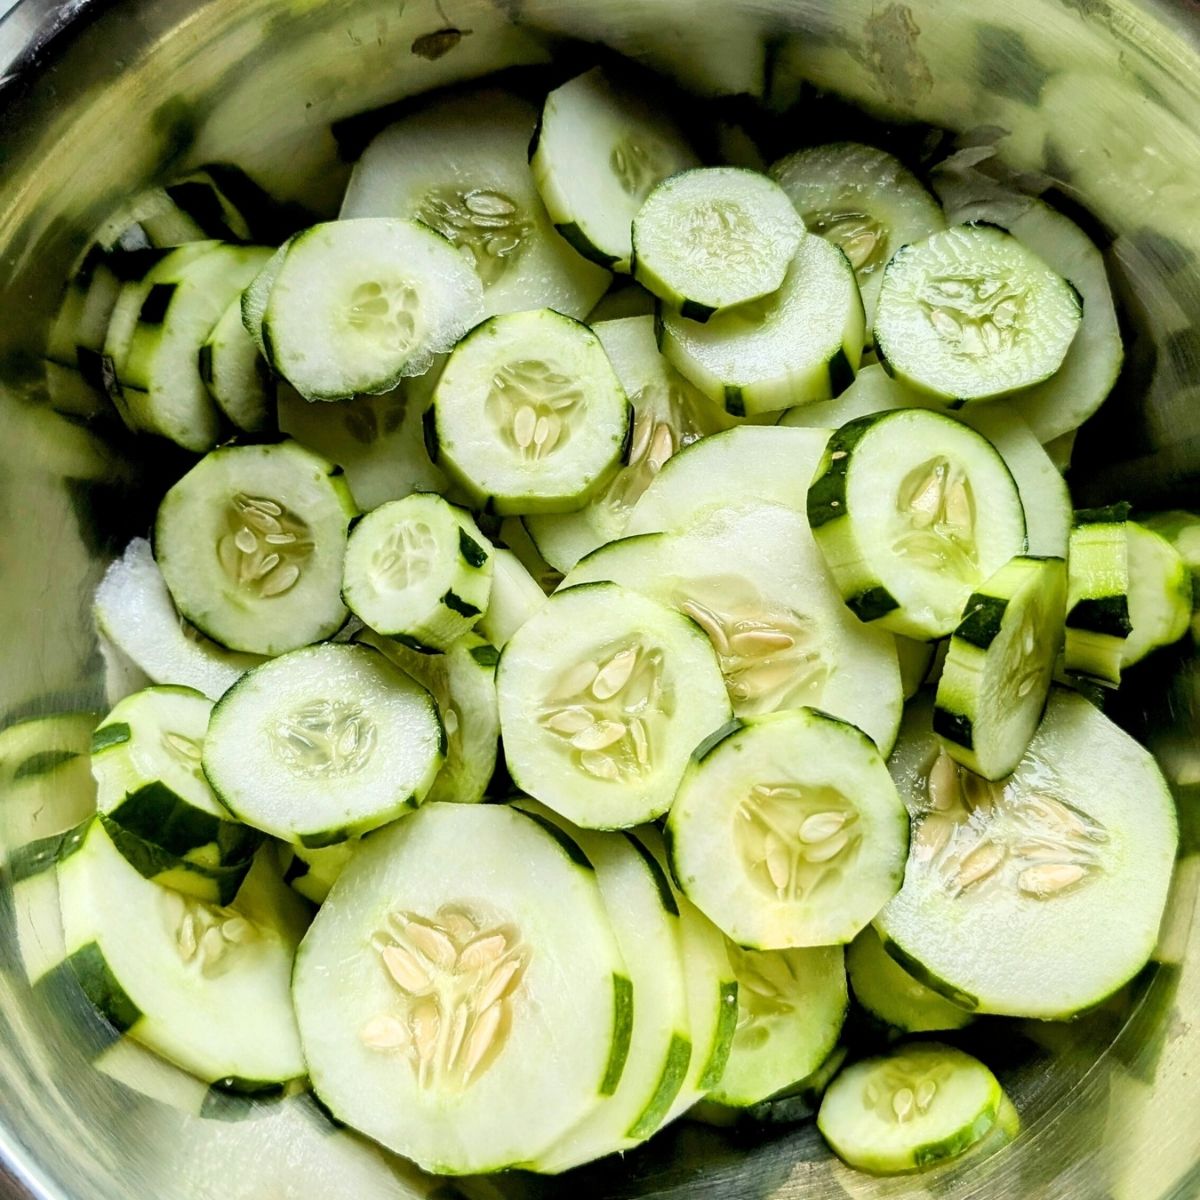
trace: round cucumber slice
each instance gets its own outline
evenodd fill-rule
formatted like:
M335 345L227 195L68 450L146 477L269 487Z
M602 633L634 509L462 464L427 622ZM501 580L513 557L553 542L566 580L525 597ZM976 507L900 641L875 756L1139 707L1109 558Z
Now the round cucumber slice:
M1001 1086L987 1066L963 1052L935 1043L915 1042L884 1056L864 1060L844 1069L826 1091L818 1116L818 1127L833 1150L850 1166L877 1174L896 1174L922 1169L966 1152L994 1127L1003 1097Z
M908 843L908 818L878 750L860 729L813 709L800 708L735 723L698 748L671 807L667 830L674 875L689 898L736 944L761 950L826 945L849 942L900 889Z
M508 770L519 787L583 828L631 827L662 816L670 804L694 746L729 720L731 714L724 681L713 650L697 625L673 610L615 584L597 583L560 590L514 634L502 654L497 679L501 725Z
M592 868L576 848L510 806L431 805L364 841L319 912L297 957L294 992L301 1037L315 1091L338 1119L434 1173L470 1174L533 1162L617 1090L630 1034L632 992Z
M1192 610L1192 575L1180 552L1164 537L1134 521L1128 524L1129 588L1129 615L1132 628L1122 650L1122 668L1135 664L1155 649L1178 641L1188 631Z

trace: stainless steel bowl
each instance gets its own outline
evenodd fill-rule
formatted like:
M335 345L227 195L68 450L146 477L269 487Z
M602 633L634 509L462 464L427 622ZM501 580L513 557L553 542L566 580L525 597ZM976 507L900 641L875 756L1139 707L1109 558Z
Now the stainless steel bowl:
M158 449L117 452L91 435L53 421L37 391L37 358L62 277L85 232L113 201L154 177L211 159L237 160L283 196L333 204L346 175L328 131L331 120L510 62L543 60L547 36L604 40L706 93L785 91L804 76L881 115L945 125L974 145L994 141L1032 181L1091 208L1128 318L1129 365L1110 404L1079 440L1071 482L1083 502L1127 498L1146 506L1200 505L1200 66L1200 10L1182 0L1015 0L993 7L948 0L383 0L20 0L0 23L0 474L0 714L34 713L98 702L105 674L89 625L87 598L107 556L130 534L145 528L165 465ZM1068 1026L996 1022L991 1056L1025 1117L1025 1135L1003 1155L943 1168L919 1179L873 1180L842 1170L809 1127L734 1134L682 1123L641 1152L562 1181L502 1180L437 1184L291 1109L233 1125L178 1113L91 1070L70 1021L27 989L10 937L0 947L0 1150L19 1194L58 1200L228 1200L327 1196L818 1197L930 1196L1064 1200L1189 1200L1200 1195L1200 943L1192 918L1198 858L1181 869L1159 962L1119 999ZM1119 718L1154 745L1179 784L1187 854L1198 848L1186 800L1197 793L1200 667L1182 651L1141 670L1119 698Z

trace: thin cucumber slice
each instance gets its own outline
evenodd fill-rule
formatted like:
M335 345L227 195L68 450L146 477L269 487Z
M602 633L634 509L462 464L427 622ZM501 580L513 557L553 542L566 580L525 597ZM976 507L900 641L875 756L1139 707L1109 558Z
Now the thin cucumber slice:
M953 402L1001 397L1046 380L1059 369L1081 323L1081 301L1071 285L1010 234L990 225L959 225L899 249L885 270L874 327L875 345L888 370L915 387Z
M439 656L419 653L389 639L360 634L360 639L373 646L429 691L435 702L446 736L445 758L427 798L431 802L477 803L483 800L496 767L500 729L495 679L499 651L475 632L465 634Z
M1063 560L1020 556L1011 560L970 596L951 640L937 688L933 725L949 757L988 780L1000 780L1016 769L1037 729L1063 639L1067 585L1066 564Z
M259 654L277 654L332 636L348 616L339 593L348 527L356 509L340 469L291 441L271 445L227 447L210 453L169 489L158 511L154 537L157 562L179 612L202 632L228 648Z
M747 1108L794 1087L812 1075L835 1049L846 1015L848 996L843 951L839 946L773 951L748 950L726 941L730 964L738 981L738 1027L720 1084L709 1093L713 1102L735 1108Z
M863 1060L843 1070L826 1091L818 1117L818 1127L833 1150L850 1166L881 1175L918 1171L964 1153L986 1136L996 1123L1004 1092L992 1072L976 1059L956 1049L931 1042L912 1042L884 1056Z
M1058 1021L1100 1002L1134 976L1154 951L1178 842L1174 802L1153 758L1080 695L1063 689L1053 689L1040 727L1016 772L1004 783L991 784L959 768L941 752L926 711L915 707L889 764L915 825L903 889L874 922L888 952L912 974L962 1007L982 1012Z
M733 1107L705 1099L691 1109L688 1114L689 1119L718 1128L727 1128L748 1123L767 1125L788 1125L810 1120L815 1116L825 1090L844 1064L847 1056L847 1049L839 1044L813 1074L778 1095L745 1108Z
M627 1061L617 1089L600 1108L530 1165L540 1173L556 1174L615 1152L627 1151L651 1136L669 1112L689 1072L692 1049L681 950L678 906L657 862L630 834L601 834L576 828L553 812L531 802L520 802L519 807L558 829L578 847L593 868L607 914L633 986L635 1004Z
M886 752L895 740L903 700L894 639L884 631L866 627L845 608L802 516L789 508L747 504L715 511L678 534L643 535L612 543L584 559L566 578L565 586L607 580L633 589L686 615L705 631L717 656L735 716L747 717L801 705L814 706L861 727Z
M900 888L908 844L908 818L878 750L859 729L815 709L799 708L738 722L698 747L672 805L667 827L673 874L689 898L738 945L762 950L846 943L867 925Z
M709 399L735 417L774 411L835 396L852 380L861 359L864 331L863 308L850 262L839 249L815 234L803 237L780 288L770 296L716 316L702 324L679 313L663 310L659 317L659 343L666 358Z
M1168 539L1136 522L1127 525L1130 587L1128 603L1131 630L1122 650L1122 669L1140 661L1153 650L1176 642L1187 632L1192 614L1193 580L1188 565L1178 550Z
M588 553L623 535L633 508L667 461L679 450L723 427L722 415L665 360L656 347L653 317L641 316L597 323L593 327L633 407L633 428L627 460L602 492L577 513L526 517L525 525L540 552L552 566L565 573Z
M272 288L289 250L292 239L287 239L271 256L243 291L240 300L240 309L243 326L264 359L269 363L270 357L268 347L263 335L263 322Z
M785 191L763 174L742 168L710 167L680 172L658 184L645 198L632 223L633 273L637 281L684 317L703 322L722 310L765 297L780 288L806 229Z
M147 540L139 538L131 540L121 558L110 564L94 595L93 614L98 631L133 661L155 684L173 683L194 689L215 701L248 670L264 661L260 656L232 652L211 641L180 618Z
M1120 504L1100 509L1079 510L1070 543L1064 660L1068 672L1087 676L1112 688L1119 685L1126 644L1132 631L1129 596L1131 590L1129 505Z
M1025 547L1025 516L1012 475L994 448L980 435L948 417L927 410L903 409L852 420L831 437L808 494L808 516L816 539L849 608L860 618L906 636L930 641L952 631L973 588Z
M1193 640L1200 644L1200 515L1186 511L1176 510L1145 517L1140 523L1146 528L1166 538L1174 547L1183 559L1191 575L1192 617L1191 624Z
M336 881L357 852L360 843L358 839L351 839L334 845L314 849L301 846L292 847L294 857L284 876L285 881L300 895L316 905L323 904Z
M201 769L201 753L214 702L191 689L162 685L142 691L122 700L97 727L92 739L92 771L96 779L98 807L108 821L133 836L181 860L181 868L192 864L207 869L242 867L244 875L262 839L260 834L235 820L213 795ZM175 885L186 892L186 871L181 869Z
M493 583L488 608L477 624L478 632L498 650L502 650L516 632L526 624L546 603L546 593L512 551L498 547L493 554Z
M473 1173L533 1162L617 1090L631 1033L633 992L591 866L570 842L564 844L536 821L508 806L435 804L366 840L317 915L297 958L294 993L303 1045L315 1091L336 1117L435 1174Z
M660 817L670 805L693 747L731 718L728 696L715 654L699 627L678 613L625 588L601 582L558 591L510 640L501 657L497 678L501 725L508 770L519 787L582 827L614 829L636 825Z
M422 221L449 240L478 272L484 289L484 316L547 306L581 320L607 288L611 275L582 257L556 232L538 194L528 166L528 150L539 115L526 100L495 90L482 90L442 100L388 127L371 142L354 168L341 210L341 218L392 217Z
M501 514L570 511L583 507L621 465L631 427L631 406L598 338L585 326L550 309L494 317L474 329L456 346L434 390L433 405L424 418L432 456L479 506Z
M974 1019L972 1013L953 1004L943 996L927 987L907 972L888 954L873 927L867 926L846 950L846 966L854 998L872 1017L893 1029L909 1034L961 1029Z
M448 241L423 224L384 218L365 218L319 224L292 239L271 285L260 331L271 366L309 400L338 400L390 391L406 376L419 375L429 367L435 355L449 350L484 314L482 288L476 273Z
M198 368L201 379L210 396L227 419L240 430L253 433L269 430L274 420L276 382L257 345L243 325L241 312L242 298L240 292L230 303L199 349Z
M30 842L13 850L7 861L11 891L12 928L15 933L15 947L27 980L32 987L51 975L67 957L56 869L58 861L77 849L93 820L90 814L77 825L59 833Z
M872 327L884 268L896 249L945 228L946 221L939 204L922 183L893 156L877 148L850 142L837 142L796 152L774 163L769 172L787 194L810 232L820 235L842 249L854 269L864 305L868 335Z
M349 609L373 630L423 653L442 653L472 628L487 607L491 593L493 548L469 514L435 495L414 494L376 508L353 527L346 549L342 595Z
M224 696L213 711L203 754L204 772L221 802L247 823L285 841L318 849L380 827L423 802L444 760L445 735L432 698L426 690L366 646L327 644L291 652L250 672Z
M650 98L595 68L561 85L547 96L529 158L534 181L559 232L578 252L603 266L627 273L632 267L631 223L653 186L675 173L698 165L697 158L670 117Z

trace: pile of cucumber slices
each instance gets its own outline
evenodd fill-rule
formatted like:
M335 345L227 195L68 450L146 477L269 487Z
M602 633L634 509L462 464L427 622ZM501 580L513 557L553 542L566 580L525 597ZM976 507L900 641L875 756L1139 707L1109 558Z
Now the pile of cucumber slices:
M164 494L153 529L112 563L95 593L95 626L110 666L109 712L39 719L0 732L18 940L32 982L82 994L103 1042L153 1051L208 1096L314 1093L336 1120L435 1174L564 1170L636 1146L686 1112L716 1123L809 1118L844 1162L875 1174L911 1171L1011 1140L1020 1123L995 1074L963 1049L961 1031L979 1016L1068 1020L1125 986L1153 954L1178 846L1173 798L1151 755L1103 714L1100 698L1138 661L1189 633L1200 519L1182 512L1141 520L1125 505L1077 512L1051 453L1105 400L1123 360L1102 258L1078 227L1036 198L933 175L940 197L885 151L848 142L800 149L763 171L703 162L663 102L613 69L595 68L532 100L483 84L410 110L366 146L337 217L297 229L233 167L212 168L131 199L90 240L48 339L45 381L56 408L93 417L110 404L132 432L168 439L199 457ZM849 1012L876 1040L845 1039Z

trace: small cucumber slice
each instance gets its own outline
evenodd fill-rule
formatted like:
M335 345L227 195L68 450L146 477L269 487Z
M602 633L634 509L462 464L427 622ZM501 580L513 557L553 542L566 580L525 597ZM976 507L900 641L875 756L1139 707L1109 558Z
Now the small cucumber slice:
M914 1042L881 1057L863 1060L844 1069L826 1091L818 1116L817 1126L833 1150L850 1166L876 1174L896 1174L920 1170L964 1153L988 1134L995 1124L1004 1094L993 1073L978 1060L958 1050L932 1042Z
M425 415L427 436L434 459L463 487L479 507L503 514L574 511L584 506L618 469L628 446L632 409L599 340L585 325L548 309L495 316L472 330L454 349L434 390L432 407Z
M534 180L558 231L579 253L606 267L628 273L632 254L631 223L652 187L673 174L698 165L698 160L674 122L652 98L595 68L554 89L547 96L529 157Z
M501 650L518 630L538 612L546 602L546 593L512 551L498 547L493 554L493 579L491 596L488 607L478 624L478 630L496 649Z
M762 298L778 290L805 234L804 225L785 192L769 178L755 171L731 167L711 167L681 172L661 182L648 194L632 223L633 273L637 281L687 319L703 322L721 310Z
M1126 644L1132 631L1129 598L1131 586L1129 505L1124 503L1103 508L1078 511L1070 542L1068 585L1064 655L1067 672L1084 675L1113 688L1119 684Z
M920 640L932 640L952 631L973 588L1026 546L1025 517L1016 485L1002 458L983 437L949 417L923 409L902 409L852 420L832 435L808 494L808 513L813 532L848 606L862 620Z
M204 772L221 802L248 823L285 841L319 849L382 826L424 801L444 760L445 735L432 698L426 690L368 647L330 643L282 655L249 673L224 696L213 711L203 753Z
M243 326L265 360L270 363L269 349L263 335L263 322L272 288L289 250L292 239L288 238L271 256L243 291L240 300L240 310Z
M1166 538L1177 550L1188 568L1191 578L1191 605L1193 614L1191 624L1193 640L1200 644L1200 515L1188 511L1176 510L1145 517L1140 523L1146 528Z
M799 708L738 722L698 746L670 810L667 827L673 873L688 897L736 944L761 950L830 945L850 941L899 890L908 846L908 818L879 752L862 731L815 709Z
M1187 632L1192 612L1192 575L1180 552L1166 538L1136 522L1129 522L1128 527L1129 571L1130 575L1129 612L1132 627L1122 652L1122 669L1140 661L1154 649L1173 644Z
M804 236L778 290L769 296L720 314L702 324L682 314L664 309L659 313L659 343L666 358L709 399L737 417L781 410L794 405L823 400L837 394L851 381L861 359L864 332L862 303L849 261L839 249L817 235Z
M959 225L899 249L888 264L881 289L874 328L876 347L888 370L918 389L955 401L997 398L1043 381L1059 369L1079 326L1082 315L1079 298L1072 286L1011 235L988 225Z
M201 379L214 402L229 421L239 429L253 433L269 430L274 420L276 382L257 345L243 325L241 311L241 293L231 301L199 350L198 368Z
M474 1173L534 1162L617 1091L631 1033L634 995L591 865L575 846L510 806L432 804L365 841L320 910L297 958L294 993L304 1050L316 1093L338 1119L434 1173Z
M1063 639L1067 582L1066 563L1061 559L1042 559L1021 556L1012 559L968 598L962 619L952 636L938 685L933 724L948 755L987 780L1000 780L1016 769L1037 729Z
M487 607L491 593L493 548L469 513L450 504L437 495L416 493L376 508L353 527L346 549L342 594L349 609L373 630L425 654L443 652L470 630Z
M507 769L520 788L582 827L611 829L633 826L659 817L668 809L694 746L729 720L731 714L724 681L713 650L699 627L682 615L634 592L605 582L558 591L508 642L496 676Z
M421 223L383 218L365 218L319 224L292 239L271 285L260 331L271 366L309 400L343 400L360 393L378 394L393 389L403 377L419 375L429 367L435 355L449 350L484 314L482 287L475 271L446 239Z

